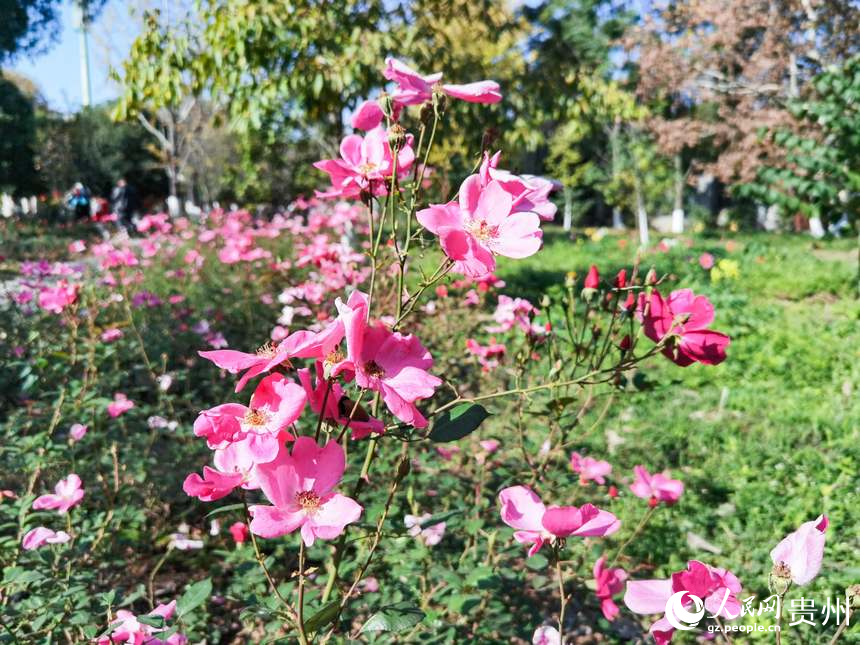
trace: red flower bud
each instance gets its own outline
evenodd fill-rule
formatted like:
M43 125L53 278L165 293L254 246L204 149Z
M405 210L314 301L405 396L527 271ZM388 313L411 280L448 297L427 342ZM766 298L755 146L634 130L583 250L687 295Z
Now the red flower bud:
M612 498L617 498L619 493L617 487L613 485L610 485L608 491L608 495Z
M629 351L632 345L631 337L626 334L619 344L619 348L624 351Z
M626 269L621 269L616 276L614 284L616 288L624 288L626 285Z
M438 298L444 298L448 296L448 290L446 286L444 285L440 285L436 287L435 292Z
M591 265L591 266L585 280L584 289L597 289L599 285L599 281L600 279L598 270L595 265Z
M652 268L647 272L645 281L646 285L653 285L657 283L657 275L656 270Z

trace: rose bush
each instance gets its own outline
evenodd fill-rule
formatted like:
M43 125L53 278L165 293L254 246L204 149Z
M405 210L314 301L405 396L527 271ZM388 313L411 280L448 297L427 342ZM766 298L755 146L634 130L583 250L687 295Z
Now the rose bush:
M344 139L339 158L318 162L331 185L266 222L243 212L212 211L202 222L151 214L137 225L146 237L120 242L70 241L67 261L22 262L4 307L3 349L14 372L4 404L8 480L2 502L2 625L14 639L114 642L310 642L391 635L399 640L556 642L594 624L621 639L648 631L664 643L674 635L663 617L669 592L698 594L716 619L736 619L746 572L719 566L713 545L677 547L678 527L704 532L679 510L689 494L715 515L718 495L695 477L692 484L658 434L639 454L615 450L625 439L600 425L676 379L717 379L706 371L732 362L734 342L712 327L715 313L699 261L659 247L652 259L662 270L593 258L545 288L512 288L496 271L541 259L544 222L555 213L546 183L499 169L496 151L475 151L475 171L449 196L427 178L426 162L450 99L496 104L501 89L491 81L449 86L389 59L383 74L398 87L360 110L354 125L368 131ZM762 562L772 547L771 587L781 599L820 571L829 516L780 519L802 527L782 541L749 546ZM716 296L730 304L733 284L721 280ZM674 283L685 272L697 289Z

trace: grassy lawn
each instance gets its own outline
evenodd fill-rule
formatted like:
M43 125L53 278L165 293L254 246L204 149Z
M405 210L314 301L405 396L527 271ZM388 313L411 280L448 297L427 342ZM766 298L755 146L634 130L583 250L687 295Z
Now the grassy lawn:
M590 454L622 464L644 463L669 468L687 484L687 492L678 507L652 524L628 552L645 562L670 563L654 572L661 576L682 567L688 558L699 558L737 572L747 592L767 597L768 552L782 536L801 523L824 513L830 517L832 530L821 575L803 595L824 601L860 579L857 491L860 486L860 303L856 298L857 258L852 240L815 244L802 236L744 235L727 239L696 237L690 247L682 241L666 253L659 251L642 257L643 270L653 265L659 273L711 298L718 312L714 327L733 337L726 362L715 368L695 366L680 370L660 359L647 366L643 389L610 408L601 426L578 445ZM507 294L537 294L572 270L582 274L593 261L607 275L630 262L635 239L609 236L597 242L581 238L574 243L559 232L548 234L544 251L527 260L503 265L499 273L507 283ZM738 277L713 283L697 261L702 252L737 262ZM602 406L596 405L589 417L596 417Z
M601 552L611 556L633 532L647 505L627 491L635 464L669 471L687 487L676 507L660 507L642 533L628 545L620 561L633 579L665 577L693 558L734 571L745 585L742 597L768 597L769 552L781 538L804 522L826 513L832 521L821 576L790 598L814 598L817 609L860 580L860 509L855 503L860 481L860 301L856 298L857 262L853 239L813 243L808 237L744 234L723 238L696 233L640 255L640 272L655 268L665 293L684 286L709 297L718 313L712 327L732 336L727 360L719 366L676 367L660 355L648 360L622 387L533 393L527 399L501 398L485 402L492 415L474 434L451 444L411 443L412 470L387 519L387 545L368 572L384 582L383 591L358 597L350 608L356 626L380 606L403 601L420 605L427 618L401 642L528 642L536 626L554 619L559 597L547 551L528 559L499 517L498 490L527 482L554 503L577 505L592 501L622 519L622 531L604 540L568 540L571 604L572 632L587 642L628 642L640 636L651 621L636 622L626 609L611 625L601 615L589 586L590 568ZM124 483L117 506L122 524L99 572L83 569L88 588L118 587L127 595L154 569L178 523L186 522L201 536L210 522L206 513L235 499L206 506L181 491L182 478L208 461L210 452L191 432L198 410L236 399L232 381L195 356L206 343L193 329L200 320L211 321L235 349L250 349L268 336L281 308L273 296L302 279L301 275L220 263L213 254L198 274L171 271L194 241L179 242L175 256L144 265L132 291L151 291L163 302L181 293L181 309L163 305L126 310L112 294L115 289L89 281L82 294L96 304L98 331L117 324L127 332L120 341L94 345L95 380L63 413L59 433L78 419L91 422L90 435L66 455L64 441L50 436L57 389L81 387L65 380L69 330L54 317L33 315L8 326L6 345L25 344L28 353L3 374L5 447L0 452L9 488L21 490L32 471L48 483L76 467L92 482L109 480L117 445ZM528 384L551 381L552 357L523 351L525 335L517 330L499 338L510 350L501 367L485 374L465 349L466 338L488 339L487 325L500 294L528 298L543 311L536 321L562 327L544 302L544 293L556 294L570 271L582 277L593 262L606 282L633 263L638 242L633 235L579 235L575 241L558 229L547 230L544 250L525 261L501 261L497 272L507 285L480 297L477 307L461 304L466 287L436 298L437 312L416 316L410 327L434 354L434 371L467 395L497 392L516 386L517 352ZM197 634L236 635L239 615L249 606L261 612L270 598L249 549L228 547L225 538L212 536L204 549L169 558L158 572L158 583L171 589L208 574L229 602L211 607L190 626ZM36 235L9 235L0 251L0 279L17 275L22 260L67 258L66 246L81 232L45 230ZM384 435L365 498L367 518L379 517L386 503L385 476L397 467L403 443L392 434ZM611 462L620 497L610 498L607 487L581 486L567 463L572 450ZM444 516L448 524L444 540L431 548L403 532L403 514ZM286 539L265 542L274 574L288 589L295 544ZM142 349L174 376L169 392L156 391L142 363ZM825 643L835 627L793 628L785 642ZM138 406L114 422L102 413L115 392L126 392ZM345 487L354 486L366 447L350 441ZM498 438L502 446L487 463L477 460L480 439ZM153 431L147 419L156 414L176 419L176 430ZM319 542L307 552L315 566L323 567L331 547ZM82 535L103 520L95 493L93 515L81 517ZM440 263L435 244L428 244L421 263L429 273ZM290 257L290 237L268 240L276 257ZM544 441L560 430L564 445L542 456ZM318 585L308 590L308 613L321 608ZM723 278L699 265L703 253L710 254ZM392 295L390 277L376 288L381 302ZM19 510L7 503L0 511L12 527ZM736 638L736 642L773 640L766 634ZM344 576L355 575L357 558L344 565ZM223 526L238 519L236 510L221 515ZM443 388L428 409L452 396ZM374 529L369 519L358 526L359 536ZM11 554L16 544L11 537L0 543ZM841 642L860 642L855 628ZM52 578L44 576L37 584L51 590ZM693 642L691 634L676 634L677 642ZM526 468L546 458L544 471ZM573 413L587 399L581 418ZM136 575L118 577L128 566Z

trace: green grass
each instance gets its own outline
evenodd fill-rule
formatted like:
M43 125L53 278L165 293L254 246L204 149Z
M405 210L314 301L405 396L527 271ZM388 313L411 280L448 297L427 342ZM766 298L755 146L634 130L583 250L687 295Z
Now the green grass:
M846 586L860 582L860 505L857 500L860 476L860 302L856 299L857 257L850 240L813 245L808 238L767 235L748 235L734 238L726 251L726 240L697 238L691 249L681 244L669 252L642 256L643 271L653 265L662 276L709 296L718 310L714 327L733 337L726 362L718 367L694 366L682 370L655 358L646 368L660 385L637 393L612 408L597 434L581 444L589 453L622 464L640 463L669 468L688 485L683 501L628 552L655 565L660 575L681 567L687 558L698 558L736 571L748 592L767 597L768 553L778 540L799 524L825 512L832 519L822 574L802 595L820 600L841 595ZM549 235L543 252L522 262L503 264L499 273L509 283L505 292L538 294L573 269L581 275L593 261L605 275L630 262L633 239L623 249L614 235L599 242L569 240L559 232ZM702 251L739 262L739 279L713 284L697 262ZM708 541L721 551L715 555L690 546L688 531ZM791 632L790 641L816 642L822 632ZM617 437L614 450L607 447L608 432Z

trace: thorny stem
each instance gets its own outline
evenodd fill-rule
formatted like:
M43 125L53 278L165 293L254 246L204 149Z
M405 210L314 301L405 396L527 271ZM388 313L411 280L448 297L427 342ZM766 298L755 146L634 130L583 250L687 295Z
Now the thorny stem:
M255 536L250 526L250 515L247 503L244 495L244 491L241 491L242 498L245 514L245 521L254 551L256 560L268 582L270 587L286 610L290 619L294 622L298 622L295 612L290 604L287 600L281 593L266 565Z
M168 547L168 548L164 555L161 557L153 568L148 578L148 599L151 608L155 608L154 584L156 575L162 566L166 561L170 555L173 547Z
M784 594L777 594L777 609L776 626L775 637L776 645L781 645L781 630L782 624L783 604Z
M305 563L305 548L304 539L300 537L300 543L298 568L298 619L297 624L300 640L303 645L308 642L307 634L305 629L304 618L304 589L305 575L304 571Z
M564 588L564 579L561 565L561 561L558 546L553 547L555 558L555 566L560 597L559 626L559 633L562 644L564 641L564 621L567 602L567 599Z
M561 381L540 384L523 388L516 388L474 397L464 397L460 396L432 411L426 416L431 417L462 403L470 403L519 394L524 394L559 387L564 387L574 385L600 383L605 381L590 381L593 377L608 373L616 373L628 369L637 363L650 357L661 351L664 345L664 341L659 342L651 350L640 356L631 358L617 365L608 368L596 369L578 377Z
M431 277L422 284L414 295L407 301L405 310L398 312L393 329L396 330L400 324L413 310L424 291L435 284L444 277L452 269L454 262L447 258L442 261L442 262ZM398 301L398 307L401 308L401 303Z
M320 434L326 411L326 406L333 384L331 379L327 379L327 383L321 407L314 437L315 441L318 441Z
M378 520L370 549L363 563L359 569L348 592L342 598L334 623L337 624L337 619L363 577L372 560L381 538L383 526L398 488L403 479L409 474L409 459L408 454L404 454L401 459L398 465L396 475L389 490L388 496L383 511Z
M831 640L830 640L828 645L834 645L839 639L849 626L849 622L851 613L851 606L849 605L846 609L846 614L844 620L840 624Z
M714 619L719 629L719 630L725 641L727 644L731 645L732 642L725 627L724 626L718 616L714 615Z

